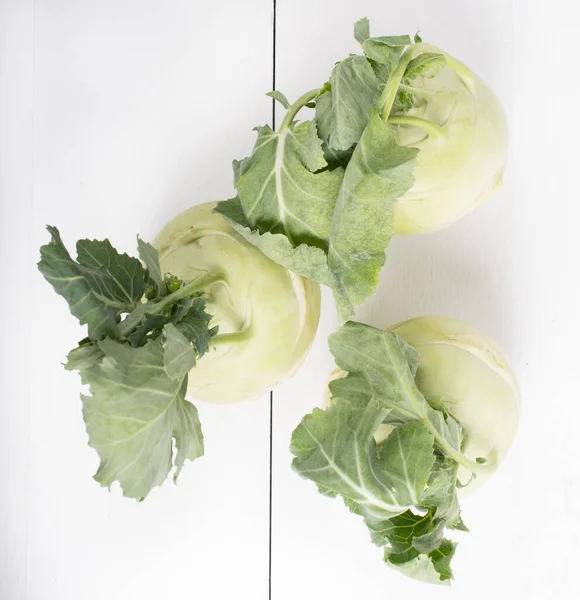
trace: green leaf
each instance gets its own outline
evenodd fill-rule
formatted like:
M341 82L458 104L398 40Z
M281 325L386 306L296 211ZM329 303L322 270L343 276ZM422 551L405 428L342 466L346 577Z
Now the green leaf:
M350 508L371 522L383 520L402 513L416 503L426 483L433 460L432 451L433 437L421 423L411 423L397 427L377 451L373 435L388 410L378 402L360 404L336 397L329 408L324 411L317 409L305 417L292 434L291 451L295 457L292 464L293 469L301 476L312 480L328 494L329 490L351 502Z
M318 135L322 141L327 141L330 135L333 120L332 93L329 86L329 90L320 94L316 99L316 124Z
M212 317L205 310L205 299L198 297L185 299L179 307L179 313L172 315L172 322L180 333L194 346L197 358L201 358L208 350L212 339L218 332L218 327L208 328Z
M193 343L195 352L198 358L207 352L211 339L217 332L218 327L208 328L211 317L205 310L205 300L196 294L189 297L182 298L173 303L169 303L162 313L147 312L156 310L156 302L151 302L140 306L139 317L135 322L132 331L125 337L133 347L143 346L149 339L155 339L161 335L166 324L173 324L176 328L189 342ZM183 282L179 281L179 285L173 293L183 287ZM168 287L166 279L163 287ZM173 281L169 285L173 287ZM136 310L133 315L137 314Z
M420 553L429 554L433 552L440 547L443 541L443 536L446 524L444 520L433 520L432 527L429 531L412 538L412 544Z
M378 45L379 44L393 48L403 48L412 44L410 36L405 34L406 35L392 36L382 36L378 37L370 38L370 40Z
M392 69L390 65L389 66L382 63L377 62L371 59L367 59L372 68L379 85L380 89L382 89L389 79Z
M89 280L94 294L104 302L122 312L131 312L143 296L146 282L145 271L138 260L125 254L118 253L110 243L108 239L102 241L92 240L78 240L77 245L77 261L84 269L85 277Z
M348 322L328 339L337 367L347 372L347 376L330 381L331 403L325 411L317 409L305 417L293 433L290 451L294 454L293 468L301 475L315 482L323 495L341 495L350 510L362 516L375 544L385 548L385 562L409 576L441 584L451 578L450 561L456 545L444 538L445 528L466 529L461 520L456 490L458 464L436 445L438 440L444 440L459 453L463 435L460 425L452 417L433 408L416 387L415 379L419 358L418 353L394 333L354 322ZM375 432L386 423L392 429L383 442L375 444Z
M428 583L443 585L448 585L453 576L450 566L450 562L455 552L456 544L446 539L444 539L438 549L428 554L420 554L408 561L399 563L391 560L388 550L385 551L385 562L391 567L403 574L414 579Z
M445 539L438 548L431 553L429 555L433 563L435 569L440 577L440 581L446 581L454 578L450 565L451 560L455 553L457 544Z
M88 344L81 345L69 352L65 366L66 369L70 371L76 370L80 372L81 376L93 364L99 362L105 356L95 341ZM83 378L81 382L86 383Z
M357 323L349 322L329 338L330 349L339 367L350 372L346 378L336 380L331 383L333 398L330 407L324 411L317 409L305 417L292 436L291 450L295 457L293 467L299 474L314 481L325 490L330 490L357 504L350 507L370 521L379 521L403 513L412 506L419 504L434 462L432 433L416 419L396 427L378 449L373 434L397 405L401 394L401 369L413 387L414 383L407 360L411 357L410 347L394 334ZM387 360L391 354L396 365L390 366ZM386 347L387 361L383 361ZM385 334L381 339L377 334Z
M419 76L429 78L433 77L439 73L441 69L445 67L447 63L445 56L439 53L425 52L411 60L405 71L404 78L411 80Z
M323 149L324 157L328 165L329 170L340 168L346 169L354 151L354 146L346 150L337 150L332 148L325 142L323 142Z
M193 460L203 454L203 438L197 412L194 406L185 400L189 362L175 359L175 331L168 326L164 336L147 342L145 346L137 348L108 339L96 343L105 357L83 369L83 379L89 384L91 395L83 396L83 414L89 436L89 444L99 452L101 463L94 478L104 486L111 486L114 481L119 481L125 496L144 499L153 487L160 485L166 478L172 468L176 468L176 478L186 460ZM176 452L172 451L174 441Z
M393 207L397 200L410 189L414 182L413 175L414 159L417 154L417 149L398 146L393 128L377 114L373 114L348 165L336 203L329 245L329 267L335 278L334 292L340 314L345 318L353 314L355 308L376 290L379 280L379 273L385 261L385 250L394 233Z
M361 44L365 55L369 59L386 66L390 73L396 65L405 47L412 43L409 36L404 35L402 36L397 36L370 38L364 40Z
M266 95L274 99L280 103L286 110L290 108L290 103L284 94L277 90L273 90L275 91L268 92Z
M312 246L324 248L328 242L335 202L342 179L342 170L315 172L327 166L314 122L309 121L296 125L291 125L278 133L267 126L258 128L258 138L252 157L246 162L236 184L240 201L247 221L252 229L260 232L283 233L294 247L304 243Z
M87 324L89 336L94 341L108 336L115 339L119 337L118 323L121 313L132 311L145 291L145 271L138 260L129 257L114 250L107 239L102 242L82 240L77 243L78 262L73 260L63 244L57 227L47 226L51 236L50 243L41 247L41 257L38 268L57 293L67 300L72 314L79 319L81 324Z
M354 36L357 41L361 44L370 37L370 30L369 19L365 17L356 22L354 26Z
M370 38L370 35L368 19L363 19L355 23L354 37L362 46L365 56L368 58L378 80L384 85L388 79L390 74L398 62L403 50L412 43L411 39L408 35ZM417 35L414 40L417 41Z
M238 197L227 201L219 202L215 211L223 216L242 237L262 251L269 258L293 272L332 288L333 280L327 262L327 256L324 250L307 244L301 244L296 247L292 245L289 239L283 234L275 234L268 232L262 234L258 231L252 229L246 219Z
M429 480L428 485L420 501L420 506L433 511L436 518L445 522L447 527L466 530L465 526L461 521L459 504L457 496L457 471L458 467L457 463L444 456L439 455L436 458Z
M157 287L158 294L161 294L163 289L163 276L161 272L157 250L150 244L144 241L139 236L137 237L139 254L141 259L147 268L149 276Z
M82 383L89 386L90 394L82 396L84 417L91 446L97 450L101 460L95 479L106 487L118 480L126 496L142 499L156 486L161 484L175 466L175 478L187 459L193 460L203 454L203 439L196 408L185 400L188 373L207 350L217 327L209 328L211 316L205 312L205 302L199 296L203 288L200 281L216 281L214 273L188 284L170 274L162 277L156 249L138 238L139 253L148 270L136 259L117 252L108 241L80 240L77 244L78 257L76 263L69 255L56 228L50 226L51 242L41 248L40 270L57 292L69 302L72 313L89 326L89 333L67 357L66 369L79 371Z
M412 421L419 421L425 424L434 435L436 443L453 448L457 453L461 453L462 432L461 427L455 419L446 419L444 414L433 408L420 392L415 382L415 375L419 360L417 352L396 334L356 322L347 322L336 332L329 337L329 345L337 365L343 370L349 373L347 377L330 382L329 386L333 396L340 389L343 396L353 378L358 386L358 377L364 377L369 393L387 402L390 409L382 421L396 425Z
M170 322L170 316L167 314L151 314L144 312L140 321L136 324L134 329L128 334L126 336L127 341L134 347L139 347L145 344L150 339L156 339L160 335L163 328L166 324Z
M412 44L411 39L408 35L394 36L370 37L370 26L368 18L363 18L356 22L354 26L354 37L360 43L368 57L379 62L383 62L383 59L391 60L391 51L400 53L403 48ZM420 40L417 33L414 41Z
M251 164L251 157L246 157L240 161L234 160L232 164L234 173L234 185L236 186L239 179L247 170Z
M328 101L317 102L317 120L324 123L322 130L329 129L328 138L324 138L331 148L344 151L349 149L353 144L358 142L369 120L371 110L380 95L379 84L371 66L364 56L349 56L334 67L331 77L331 116L324 115L322 111L328 111Z
M171 379L182 378L195 366L196 358L194 348L189 341L171 322L164 327L165 340L163 344L164 352L164 370Z
M391 561L397 563L402 563L412 559L419 555L420 551L414 546L414 540L421 538L433 530L433 515L429 513L422 515L415 514L411 510L407 511L399 515L383 521L367 524L371 532L372 542L381 547L389 546L386 550Z

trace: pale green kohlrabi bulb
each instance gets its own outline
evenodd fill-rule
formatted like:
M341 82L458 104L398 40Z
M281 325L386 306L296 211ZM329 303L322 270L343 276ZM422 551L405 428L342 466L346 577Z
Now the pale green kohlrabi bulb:
M206 292L207 312L213 316L211 325L219 325L219 334L241 332L240 340L233 343L219 344L213 348L200 360L189 375L188 394L194 399L220 403L226 403L252 399L266 393L278 383L293 374L307 355L317 328L320 310L320 289L317 283L293 274L269 259L235 232L220 215L212 212L216 203L205 203L186 210L165 226L154 242L159 254L162 271L171 273L186 281L190 281L208 272L221 271L225 276L224 281L213 284Z
M414 318L388 328L401 337L419 353L419 365L416 376L417 386L426 398L440 398L448 410L462 425L468 437L463 453L472 460L481 457L499 463L503 460L513 441L518 424L520 404L516 380L501 349L493 340L473 326L451 318L429 316ZM459 492L468 493L480 487L489 475L481 473L464 488L460 488ZM471 472L460 466L458 476L460 481L466 483L471 477Z
M448 65L432 77L417 77L409 83L414 92L415 106L404 112L403 124L397 126L397 144L419 148L414 171L415 182L410 190L399 199L394 208L396 234L414 234L432 232L450 225L476 208L500 186L508 157L508 130L504 111L498 99L487 84L460 62L447 56ZM416 116L432 128L409 125ZM392 113L392 120L396 122L397 113Z

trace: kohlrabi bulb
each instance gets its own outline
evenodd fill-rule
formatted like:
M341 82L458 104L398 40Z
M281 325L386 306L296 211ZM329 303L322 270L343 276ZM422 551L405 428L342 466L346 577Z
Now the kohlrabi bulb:
M216 203L207 203L193 207L179 215L166 225L154 242L159 254L162 271L171 273L186 281L193 280L208 272L222 271L224 279L210 287L206 294L207 312L214 316L211 325L219 325L219 334L239 333L239 339L226 343L218 343L200 360L189 375L188 394L194 399L223 403L252 399L264 394L282 380L293 374L308 353L318 325L320 306L320 290L317 283L293 274L269 259L256 248L247 242L219 215L213 212Z
M431 77L416 76L410 83L416 105L404 112L403 124L397 125L397 143L419 149L414 170L415 183L410 190L399 199L394 208L396 234L417 234L439 230L453 223L473 210L501 185L508 154L508 133L506 119L502 105L489 87L463 64L447 56L448 65ZM420 119L424 126L413 126L413 118ZM394 124L398 112L391 115Z
M441 317L419 317L389 327L419 353L419 365L416 376L416 382L419 389L426 398L440 398L451 414L462 424L467 436L467 443L464 448L464 454L471 459L483 458L498 463L503 460L515 436L519 417L519 396L515 378L502 351L494 341L476 328L457 320ZM488 475L480 473L471 483L460 491L471 492L482 484ZM461 466L458 479L464 483L470 480L471 473Z

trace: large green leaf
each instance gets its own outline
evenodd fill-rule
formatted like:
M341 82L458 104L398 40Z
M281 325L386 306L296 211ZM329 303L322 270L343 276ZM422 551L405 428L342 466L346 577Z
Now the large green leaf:
M47 226L52 238L49 243L41 247L41 257L38 268L57 293L65 298L73 315L78 318L81 324L87 324L90 339L97 340L106 337L116 338L120 336L117 324L122 313L132 311L144 293L146 280L146 273L138 260L117 252L107 240L102 241L80 240L77 244L78 259L74 261L64 246L57 227Z
M384 418L384 422L395 425L419 420L433 433L436 443L445 449L449 447L460 454L463 435L461 427L457 421L432 407L419 390L415 382L415 375L419 360L417 352L394 333L354 322L347 322L343 327L329 337L329 345L338 366L350 374L345 378L331 381L329 385L332 394L347 397L351 385L360 392L360 378L364 377L368 392L374 397L382 398L389 406L388 414Z
M82 267L85 278L90 281L93 294L104 303L115 308L119 312L132 312L144 294L146 281L144 269L138 260L125 254L121 254L114 249L108 239L106 239L102 241L92 240L78 240L77 245L77 261Z
M442 584L452 577L450 561L456 546L444 537L445 528L467 530L461 520L456 491L458 463L437 445L442 439L444 446L461 456L462 427L449 415L436 409L440 402L429 403L418 390L414 380L419 360L417 352L394 333L358 323L348 322L329 338L330 349L338 366L348 373L345 377L333 380L329 385L332 397L329 407L306 416L293 432L291 450L294 455L293 468L302 476L315 482L322 493L328 496L340 495L352 511L363 516L374 543L385 548L385 562L409 575ZM390 424L390 433L377 445L374 435L382 424Z
M413 186L413 169L417 149L398 146L393 128L375 112L365 129L346 170L334 212L328 252L329 267L334 276L335 284L333 289L339 310L345 318L353 314L355 308L376 290L379 280L379 273L385 261L385 251L394 233L393 207L395 202Z
M292 124L276 133L268 126L258 128L258 138L252 156L236 165L236 186L245 217L251 228L260 232L283 233L294 247L304 243L317 247L325 248L328 242L335 202L342 179L342 169L314 173L326 166L322 149L322 143L317 134L314 122L308 121L297 125Z
M375 432L397 406L403 385L414 385L413 374L408 362L416 360L412 349L393 334L357 323L349 322L329 338L330 347L338 366L350 373L346 377L331 382L332 402L328 409L315 411L306 417L293 433L291 450L295 457L293 467L300 474L315 481L321 489L341 495L350 502L349 506L370 521L380 521L401 513L420 503L435 459L433 452L434 436L425 425L416 418L396 426L384 443L377 448L374 437ZM384 345L388 345L387 361L384 360ZM394 366L388 363L389 354L393 357Z
M292 271L332 287L341 317L345 319L351 316L357 306L376 290L379 279L379 272L385 261L385 250L394 232L392 209L395 203L413 184L412 172L417 149L398 147L392 126L382 120L378 114L374 114L368 123L346 169L339 168L314 173L305 166L305 147L316 148L317 162L325 163L320 142L302 145L302 163L297 162L298 151L290 144L287 151L280 144L295 136L290 128L285 136L270 131L261 135L253 156L233 165L240 197L219 204L217 209L244 238L261 249L270 258ZM295 185L298 177L289 177L290 172L283 161L287 155L300 172L304 186L299 190ZM312 193L306 193L311 185L327 194L328 203L313 201ZM277 164L277 156L282 157L280 175L270 167ZM309 140L314 130L309 122L296 127L307 126ZM342 181L336 203L334 199L338 181ZM327 184L327 176L333 177L331 188ZM319 97L319 101L324 99L327 92ZM287 209L294 206L292 214Z
M262 234L256 230L252 230L245 216L238 197L230 200L219 202L215 210L225 218L243 238L258 248L269 258L293 272L328 286L333 287L333 279L328 267L326 252L319 247L311 246L305 243L294 246L284 234L266 232Z
M446 62L442 55L425 46L415 45L409 36L370 37L368 18L355 23L355 37L364 49L364 56L352 55L336 64L327 83L303 95L292 105L278 91L270 93L288 110L279 132L261 126L252 156L234 163L234 179L239 198L217 209L246 240L260 248L268 256L288 269L332 287L342 321L350 318L358 306L376 290L387 247L394 233L394 205L413 186L417 149L399 146L396 141L398 124L388 122L395 115L401 119L409 109L425 101L419 86L424 77L433 77ZM303 106L316 108L316 119L298 124L293 120Z
M317 99L316 110L319 133L332 149L343 151L348 150L353 144L358 142L368 122L371 110L380 95L379 83L371 66L365 57L353 55L338 63L334 68L330 80L331 92L327 92Z
M197 412L194 406L185 400L188 372L193 360L193 348L173 326L167 326L162 337L148 342L144 347L136 348L108 339L97 342L104 357L82 370L83 380L89 384L90 395L83 395L83 414L89 436L89 444L99 452L101 463L94 478L104 486L109 486L115 481L119 482L126 496L139 499L145 498L152 488L161 484L175 465L175 478L187 459L194 460L203 454L203 438Z
M432 451L433 437L421 423L411 423L397 427L378 451L373 435L389 410L376 402L362 404L336 397L329 408L324 411L317 409L305 417L292 435L291 450L295 457L292 466L301 476L312 479L325 494L338 494L348 501L351 509L362 515L369 521L380 521L402 513L418 502L427 481L433 461Z

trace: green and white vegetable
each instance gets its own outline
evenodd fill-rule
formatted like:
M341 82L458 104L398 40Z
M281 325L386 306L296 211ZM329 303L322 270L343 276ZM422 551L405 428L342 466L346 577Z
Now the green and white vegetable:
M77 370L91 393L82 394L83 414L91 446L96 449L102 461L94 478L105 487L118 480L125 496L141 499L164 481L174 466L176 479L186 460L194 460L203 454L203 437L196 407L186 398L189 391L196 398L219 402L243 400L265 393L281 379L290 374L305 357L317 327L319 311L319 290L316 284L293 275L270 260L236 234L223 219L212 213L213 204L192 208L170 223L156 241L163 249L163 262L159 262L157 249L138 238L140 260L118 253L108 241L79 240L76 261L69 255L56 228L47 227L53 239L41 249L39 269L58 294L67 300L71 311L88 330L88 336L68 355L66 369Z
M212 315L211 326L219 326L219 334L212 344L213 349L189 376L188 391L193 399L222 403L253 399L267 392L296 371L306 356L316 333L320 311L320 289L317 283L292 273L269 259L235 232L225 220L212 211L216 203L206 203L191 208L178 216L165 226L154 242L159 251L159 258L163 272L169 272L186 281L192 281L210 273L224 273L223 277L204 290L207 311Z
M451 318L429 316L415 318L392 326L390 330L398 335L419 353L420 359L415 382L425 398L439 398L451 415L460 422L466 434L466 441L462 452L472 460L482 456L488 465L498 464L503 460L513 441L518 426L520 407L519 394L515 377L510 369L506 356L496 342L473 326ZM470 469L460 466L458 477L463 486L460 490L460 495L473 492L483 484L491 473L487 470L472 478Z
M445 583L452 578L450 562L457 545L445 537L445 529L466 529L460 515L458 492L493 473L512 441L517 423L519 406L515 383L502 354L491 340L473 328L458 321L428 317L407 321L388 331L349 321L328 340L339 370L332 377L329 386L331 397L326 410L316 409L305 417L292 435L293 468L300 475L315 482L322 494L333 497L340 495L352 512L362 516L374 543L384 548L384 561L406 574L428 582Z
M362 46L363 55L351 55L335 66L328 82L321 88L304 93L292 106L279 91L272 94L288 111L278 130L258 126L258 138L252 155L234 164L234 175L238 196L218 206L218 210L239 232L271 258L295 272L332 287L341 317L346 318L376 289L387 246L393 235L433 231L449 225L472 210L500 185L507 158L507 129L503 109L489 88L464 65L440 49L407 36L370 38L368 20L364 19L355 24L355 36ZM302 107L316 108L315 118L299 123L295 120Z

